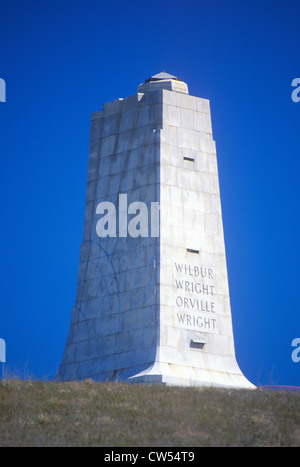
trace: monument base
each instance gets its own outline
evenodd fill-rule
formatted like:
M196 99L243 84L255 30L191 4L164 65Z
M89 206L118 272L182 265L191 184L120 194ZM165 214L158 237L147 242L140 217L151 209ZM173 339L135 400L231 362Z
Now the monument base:
M141 384L153 384L171 386L196 387L217 387L243 389L257 389L254 385L248 381L238 368L237 364L233 361L232 363L236 366L236 371L231 373L211 370L186 367L179 365L172 365L172 369L169 364L164 364L156 363L151 367L144 371L125 380L123 382Z

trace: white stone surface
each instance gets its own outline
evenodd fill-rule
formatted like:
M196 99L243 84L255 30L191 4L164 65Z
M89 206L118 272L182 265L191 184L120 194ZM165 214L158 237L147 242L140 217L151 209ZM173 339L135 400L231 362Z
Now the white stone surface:
M93 378L100 381L110 380L177 385L205 385L254 388L239 369L235 355L227 272L215 144L213 140L209 101L189 95L186 83L171 79L145 83L139 86L139 94L105 104L102 111L92 114L84 234L81 248L76 303L73 309L69 334L58 378L62 380ZM118 208L119 194L127 194L129 203L141 201L149 206L153 202L160 202L160 237L98 238L96 231L97 216L96 209L99 202L110 201Z

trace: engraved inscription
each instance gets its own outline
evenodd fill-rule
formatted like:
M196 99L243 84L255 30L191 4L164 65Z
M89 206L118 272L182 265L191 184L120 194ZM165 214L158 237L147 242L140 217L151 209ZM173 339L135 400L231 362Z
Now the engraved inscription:
M187 329L200 330L204 332L217 332L217 324L215 298L215 293L214 273L212 268L205 267L179 263L175 263L174 276L174 285L176 288L176 297L175 301L176 307L176 324Z

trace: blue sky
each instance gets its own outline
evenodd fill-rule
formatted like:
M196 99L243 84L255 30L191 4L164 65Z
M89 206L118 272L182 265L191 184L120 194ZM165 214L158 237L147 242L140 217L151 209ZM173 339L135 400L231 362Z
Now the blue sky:
M0 103L1 225L1 291L0 338L6 339L8 368L16 374L30 374L38 378L54 376L62 358L76 292L80 244L82 240L89 136L90 114L102 108L103 103L136 93L138 85L163 69L188 83L190 94L210 99L214 137L217 148L231 302L237 360L245 375L255 384L300 385L300 364L292 362L292 340L300 336L299 293L299 234L300 104L291 100L293 78L299 78L300 0L220 1L170 0L146 2L134 1L57 0L47 1L0 0L0 77L7 82L7 103Z

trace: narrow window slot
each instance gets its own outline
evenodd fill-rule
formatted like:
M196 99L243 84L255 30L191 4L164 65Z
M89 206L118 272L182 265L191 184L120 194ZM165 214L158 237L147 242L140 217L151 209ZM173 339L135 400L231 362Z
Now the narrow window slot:
M189 253L198 254L201 252L199 250L189 249L188 247L187 252Z
M190 346L191 348L198 349L202 350L207 343L206 341L201 339L200 340L196 340L192 339L190 341Z
M194 162L196 160L194 158L184 157L182 158L186 161Z

